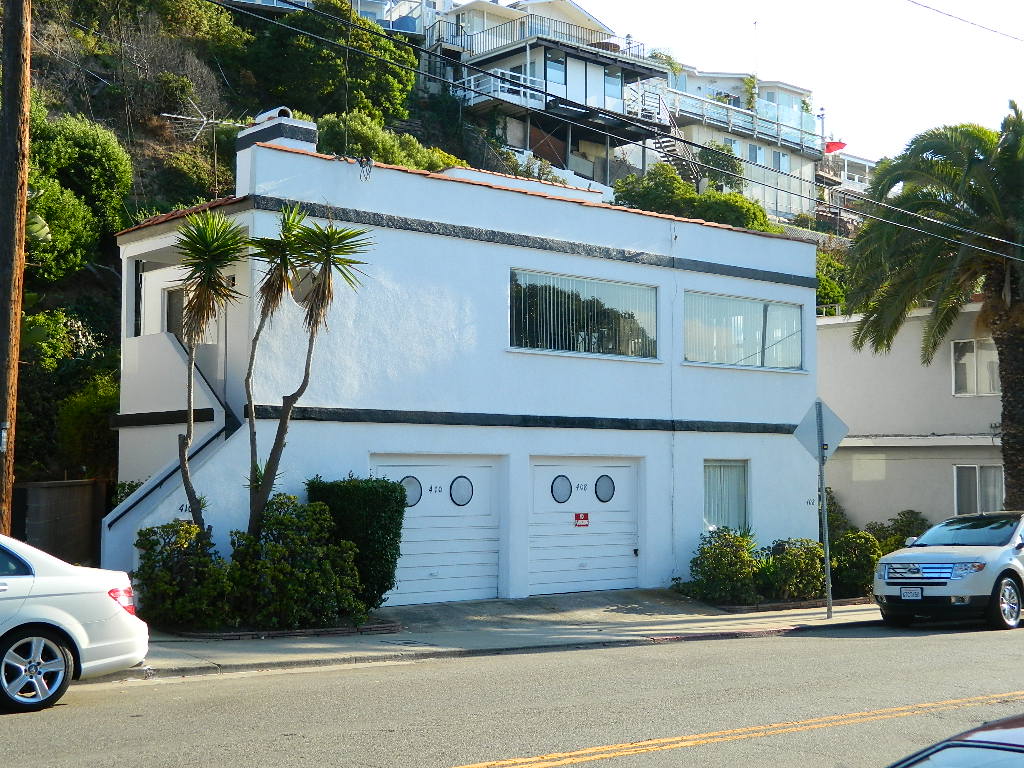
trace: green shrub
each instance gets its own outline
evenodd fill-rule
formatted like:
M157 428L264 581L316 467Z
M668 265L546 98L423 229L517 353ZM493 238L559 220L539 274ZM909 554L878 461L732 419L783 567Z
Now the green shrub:
M757 565L755 557L755 543L749 532L739 532L726 528L717 528L702 535L700 546L690 564L691 582L685 586L686 592L697 599L724 604L750 604L756 601L755 576Z
M886 523L872 522L865 525L865 531L872 534L879 542L883 555L905 546L905 540L910 537L918 537L931 527L931 523L921 513L910 509L901 511L889 519Z
M79 390L60 403L57 420L58 443L62 454L70 466L84 467L87 474L111 479L116 476L118 460L117 434L110 428L110 419L119 411L119 387L115 373L103 373L92 378Z
M328 482L317 476L306 482L309 501L326 503L333 518L337 538L353 541L357 549L356 564L362 585L361 598L368 608L373 609L381 606L385 594L395 587L395 573L400 552L401 535L406 500L404 487L400 483L380 478L357 478L350 474L346 480Z
M377 162L397 165L410 168L437 171L454 166L466 166L464 161L438 148L424 146L413 135L399 134L387 129L362 112L350 111L349 113L324 115L317 120L318 132L318 147L321 152L355 157L368 156Z
M762 550L760 560L763 564L758 571L758 587L764 590L761 595L770 600L801 600L822 597L825 585L824 562L824 549L819 542L808 539L797 538L776 541L769 547Z
M117 507L136 491L145 482L142 480L131 480L129 481L121 481L117 482L111 499L111 509Z
M139 615L147 621L160 628L215 629L232 624L232 617L228 604L227 566L215 550L208 536L191 521L177 520L163 525L140 529L135 544L140 553L139 567L132 575L140 604Z
M268 503L261 532L258 538L240 531L232 532L233 557L229 569L233 606L242 625L264 629L285 629L336 626L343 622L363 623L367 609L357 596L361 588L355 562L355 546L349 541L339 540L335 533L330 510L322 503L300 504L295 496L277 494Z
M882 553L878 542L871 533L852 531L842 535L831 544L830 551L832 566L833 589L837 597L856 597L868 594L872 584L875 567Z

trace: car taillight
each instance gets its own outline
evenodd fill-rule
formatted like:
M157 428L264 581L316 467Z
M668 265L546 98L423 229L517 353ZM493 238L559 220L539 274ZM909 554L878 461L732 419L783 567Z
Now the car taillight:
M125 588L117 588L109 590L108 595L130 614L135 616L136 612L133 597L133 591L130 586Z

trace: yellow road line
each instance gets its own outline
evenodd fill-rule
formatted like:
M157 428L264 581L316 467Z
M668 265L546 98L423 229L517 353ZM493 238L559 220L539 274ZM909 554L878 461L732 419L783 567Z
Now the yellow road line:
M650 752L661 751L802 731L904 717L986 704L1024 700L1024 691L1010 692L922 703L905 706L827 716L805 720L739 728L684 736L659 738L630 743L623 743L529 757L491 761L460 766L456 768L551 768Z

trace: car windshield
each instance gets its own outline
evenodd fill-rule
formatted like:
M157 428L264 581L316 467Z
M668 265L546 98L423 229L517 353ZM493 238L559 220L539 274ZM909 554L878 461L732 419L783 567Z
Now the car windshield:
M956 518L944 521L925 532L913 545L914 547L935 546L1003 546L1008 544L1021 516L1017 515L991 515Z

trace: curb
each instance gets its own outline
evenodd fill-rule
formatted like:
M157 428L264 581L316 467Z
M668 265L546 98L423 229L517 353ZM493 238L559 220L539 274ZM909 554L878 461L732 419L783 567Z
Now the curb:
M172 667L157 669L142 664L125 671L77 682L78 685L128 681L196 677L252 671L265 671L315 667L344 666L359 664L492 656L520 653L533 653L587 649L638 647L695 641L744 639L783 636L811 630L878 626L879 620L858 620L836 625L795 624L765 629L729 630L679 635L651 636L636 639L580 641L565 644L523 645L481 649L415 650L387 653L357 654L336 658L294 659L235 663L218 665L212 662L202 667Z

